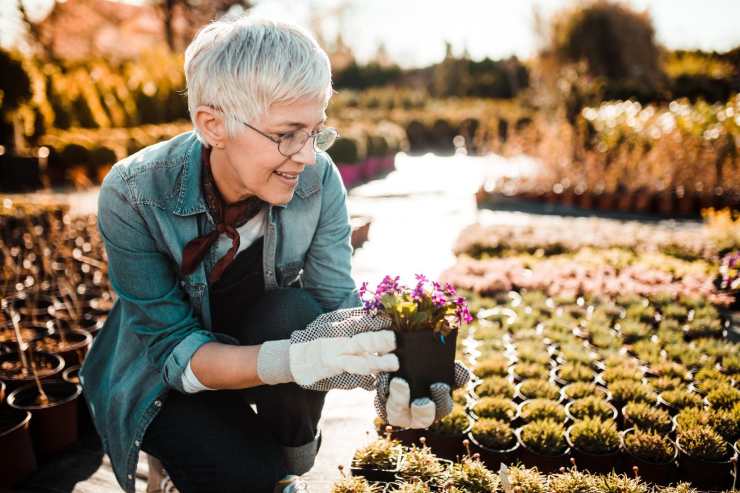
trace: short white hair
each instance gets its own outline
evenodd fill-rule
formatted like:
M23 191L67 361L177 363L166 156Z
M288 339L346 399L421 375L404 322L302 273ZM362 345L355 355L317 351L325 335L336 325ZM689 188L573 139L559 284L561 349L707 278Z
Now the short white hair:
M214 21L202 28L185 51L184 68L187 87L188 108L196 134L201 142L207 145L195 122L196 108L201 105L210 106L223 113L228 136L232 137L245 130L240 120L246 122L264 115L273 103L289 103L302 99L318 100L325 109L333 93L329 57L309 32L297 25L248 15L235 18Z

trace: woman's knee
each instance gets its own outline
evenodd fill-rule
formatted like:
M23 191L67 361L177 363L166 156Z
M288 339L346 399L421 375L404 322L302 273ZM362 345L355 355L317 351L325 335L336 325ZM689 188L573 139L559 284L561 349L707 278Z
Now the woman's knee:
M302 329L323 313L322 307L308 291L298 288L282 288L266 292L264 296L255 303L251 312L245 323L245 333L246 343L257 344L270 340L276 340L289 338L293 331Z

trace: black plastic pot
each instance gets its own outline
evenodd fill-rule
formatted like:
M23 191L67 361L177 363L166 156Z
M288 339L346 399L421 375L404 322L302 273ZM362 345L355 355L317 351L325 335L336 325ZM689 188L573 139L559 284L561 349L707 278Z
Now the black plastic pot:
M604 398L604 400L611 401L611 394L604 387L597 385L596 388L596 395L600 396ZM563 402L577 400L567 396L566 391L567 387L574 384L571 383L561 388L561 397L560 402Z
M522 462L528 467L537 467L540 472L544 474L557 472L562 467L568 467L570 464L571 448L566 448L561 454L555 455L545 455L532 450L525 445L521 438L521 428L514 431L520 445L519 456Z
M397 348L395 352L399 360L399 370L392 375L406 379L410 387L410 396L412 401L417 398L430 396L430 385L437 382L447 383L450 387L454 389L454 367L457 330L451 332L442 343L441 336L429 330L410 332L396 331L396 338Z
M94 425L87 406L84 393L79 396L78 413L78 425L80 434L83 434L89 431L94 431ZM80 366L74 366L65 369L62 374L62 380L79 385L79 374Z
M468 433L468 438L471 445L471 452L479 454L482 462L492 471L498 471L501 463L508 465L515 463L519 458L520 444L517 440L511 448L504 450L500 450L489 448L483 445L474 437L472 433Z
M53 351L49 348L44 347L44 340L51 339L57 343L61 340L61 336L58 332L48 335L42 340L36 341L35 345L36 349L60 355L64 360L67 367L72 366L81 365L92 342L92 336L88 331L80 329L73 329L65 334L65 338L67 343L62 350L57 351Z
M52 401L49 405L37 405L38 390L35 384L31 384L18 388L8 396L8 404L13 408L30 412L33 416L31 428L31 434L38 459L43 461L66 449L78 439L78 398L82 391L81 386L60 380L51 380L42 382L44 391Z
M465 455L466 451L463 442L467 437L470 427L468 427L463 434L456 436L452 436L438 433L428 430L422 432L426 439L426 443L438 457L450 460L455 461L461 456Z
M570 413L571 405L576 401L571 401L565 406L566 416L571 420L575 422L576 421L583 418L578 418L572 415L571 411ZM618 416L618 412L617 408L612 405L611 403L607 402L611 408L612 412L611 416L601 418L606 419L611 419L616 422Z
M35 457L29 428L32 416L30 412L4 408L0 414L0 488L10 488L30 475L37 467L36 457Z
M637 467L637 473L644 481L655 483L662 485L667 485L676 478L678 471L676 460L678 456L678 450L675 443L671 442L674 447L674 453L673 457L670 461L663 463L657 463L639 457L631 453L625 445L625 439L628 434L634 430L631 428L621 432L623 452L622 463L623 469L629 472L633 471L633 467Z
M726 460L720 461L709 461L698 458L692 457L681 448L680 437L675 441L679 452L678 462L679 464L679 473L681 478L692 483L696 488L710 490L722 490L729 489L733 484L733 480L737 467L736 462L733 458L734 454L730 455Z
M621 471L621 456L619 447L614 451L603 454L595 454L581 450L574 445L570 438L570 428L565 432L565 437L570 447L572 457L575 461L576 467L580 470L586 470L592 473L607 473L613 470L617 472Z
M399 469L400 455L394 468L390 469L380 469L369 466L358 466L353 463L350 467L350 469L352 476L359 476L363 477L369 481L376 482L394 482Z
M48 379L60 376L65 364L64 360L61 356L40 351L35 351L31 353L27 352L29 358L33 357L35 362L38 375L40 379ZM33 374L10 373L0 369L0 379L6 383L8 393L22 386L34 381ZM0 355L0 365L6 362L18 362L18 356L17 351ZM49 368L41 369L40 364L49 364Z
M417 443L420 433L419 429L395 429L391 431L391 439L397 440L401 443L406 446L410 446Z

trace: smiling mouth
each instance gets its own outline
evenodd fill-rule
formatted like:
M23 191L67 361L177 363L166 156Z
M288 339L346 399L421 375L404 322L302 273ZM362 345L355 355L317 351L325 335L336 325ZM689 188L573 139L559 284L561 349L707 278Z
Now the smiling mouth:
M283 181L289 184L295 184L298 180L300 173L288 173L276 171L273 173L280 177Z

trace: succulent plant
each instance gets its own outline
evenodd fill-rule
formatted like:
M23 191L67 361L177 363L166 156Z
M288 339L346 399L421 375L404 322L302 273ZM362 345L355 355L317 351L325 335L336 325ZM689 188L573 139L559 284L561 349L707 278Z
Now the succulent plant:
M431 493L432 491L431 487L426 483L419 480L415 480L411 479L410 482L403 482L399 484L391 486L391 489L387 490L390 493Z
M680 410L686 407L699 407L703 406L703 399L697 394L687 390L677 389L675 390L667 390L661 393L660 396L662 400L672 407Z
M578 419L582 419L588 417L598 417L604 419L614 419L614 409L607 401L600 397L593 395L575 400L568 405L567 409L573 418Z
M547 379L549 375L549 368L538 363L530 363L520 362L513 366L513 373L520 379Z
M645 305L640 303L627 306L625 310L625 323L631 319L635 321L643 322L644 325L654 322L656 313L655 307L651 305Z
M507 359L503 357L490 357L478 361L473 372L479 378L484 378L493 376L506 377L509 364Z
M722 385L715 388L707 393L706 398L708 402L713 408L722 409L727 409L731 408L740 401L740 390L733 387L729 385Z
M683 409L676 415L675 420L677 429L675 430L679 433L692 427L699 426L709 426L711 422L712 412L711 410L706 410L699 408L693 408L689 407Z
M564 363L557 372L557 377L566 382L590 382L594 379L595 373L594 371L590 366L579 363Z
M500 377L490 377L482 380L480 384L475 388L475 392L478 396L483 397L488 396L503 397L511 399L514 395L515 391L515 387L508 379Z
M613 402L618 406L628 402L638 402L655 403L657 397L649 385L644 384L630 380L620 380L612 382L607 388L612 395Z
M616 424L613 420L609 419L605 420L587 417L574 423L568 430L571 443L578 449L585 452L593 454L604 454L611 453L619 449L620 443L620 439Z
M624 340L625 343L630 344L650 336L652 328L648 325L639 321L631 320L625 320L615 325L615 326L619 331Z
M657 392L661 392L670 390L674 390L686 387L685 386L682 380L677 378L663 377L658 377L650 380L650 384Z
M468 400L468 392L466 388L463 387L453 390L451 394L453 402L460 405L465 406Z
M520 362L530 363L534 363L539 364L544 366L550 364L550 356L546 349L542 350L543 349L528 348L524 347L517 350L517 357Z
M517 493L547 493L545 477L535 468L527 468L522 465L516 465L507 468L507 475L513 491L517 491Z
M470 426L470 420L463 406L457 405L453 405L452 411L432 425L429 430L443 435L455 437L462 437L466 433Z
M579 344L568 344L560 346L559 357L563 362L572 363L578 363L586 365L592 364L596 358L595 355L584 348L583 344L577 343Z
M723 331L721 320L709 318L695 318L688 323L684 325L684 330L687 336L692 339L703 337L718 337L722 335Z
M721 361L721 370L723 374L730 375L737 375L740 371L740 357L736 355L729 355L723 357Z
M599 387L594 383L590 382L575 382L565 386L562 390L563 395L567 398L573 400L584 398L584 397L598 395L603 392L603 388ZM603 395L607 395L604 392Z
M594 493L594 477L590 474L581 472L575 469L571 469L557 474L550 475L548 478L548 489L550 493Z
M460 462L453 464L449 471L449 476L445 485L445 490L450 492L471 493L487 493L499 491L498 490L500 480L498 474L491 471L480 460L467 457Z
M534 379L528 379L521 382L518 387L519 393L526 399L543 398L555 400L559 398L559 390L556 385L546 380Z
M524 422L528 422L548 419L562 423L565 421L566 417L565 407L557 402L553 400L539 398L526 401L520 406L520 417Z
M630 402L624 406L623 411L624 418L626 423L630 423L636 427L648 430L652 430L664 433L670 432L672 425L672 421L670 415L664 410L642 402Z
M496 450L507 450L513 447L516 443L516 438L514 432L508 423L501 420L489 418L485 418L474 422L471 431L472 436L482 445L488 448Z
M359 448L355 453L353 457L353 465L360 467L371 467L377 469L388 470L396 468L400 457L403 451L403 447L399 441L385 438L380 438L363 447Z
M638 382L642 380L643 376L642 370L638 367L614 366L616 367L610 367L603 371L600 376L603 381L608 384L616 381L625 380L630 380Z
M675 446L664 434L653 431L634 428L625 433L624 438L624 445L626 450L633 455L643 460L655 463L666 463L672 460L675 455Z
M709 425L726 440L731 443L740 437L740 404L736 404L732 409L719 409L709 411Z
M710 426L695 426L681 431L678 436L677 442L679 446L687 455L691 457L709 461L723 461L728 459L731 454L731 449L727 442L716 432Z
M398 475L405 480L419 480L426 483L443 481L445 476L445 467L432 452L427 446L419 447L413 444L406 452L401 461Z
M363 477L343 477L332 486L331 493L380 493L382 490L382 486L375 484L371 484Z
M563 424L550 420L543 420L530 422L520 428L520 437L523 444L528 448L536 453L543 455L557 456L563 454L567 449L567 443L564 438L565 430Z
M472 410L479 418L493 418L503 420L508 422L514 418L516 414L516 404L510 399L499 397L483 397L475 403Z
M593 475L595 491L601 493L648 493L648 486L638 479L629 477L623 474L619 474L612 472L605 475Z
M682 365L678 363L670 361L663 361L663 362L652 364L649 371L654 375L660 377L678 378L687 381L689 378L688 370Z
M688 309L684 306L678 303L671 303L662 307L661 310L662 317L665 319L675 319L681 321L685 320L688 315Z

